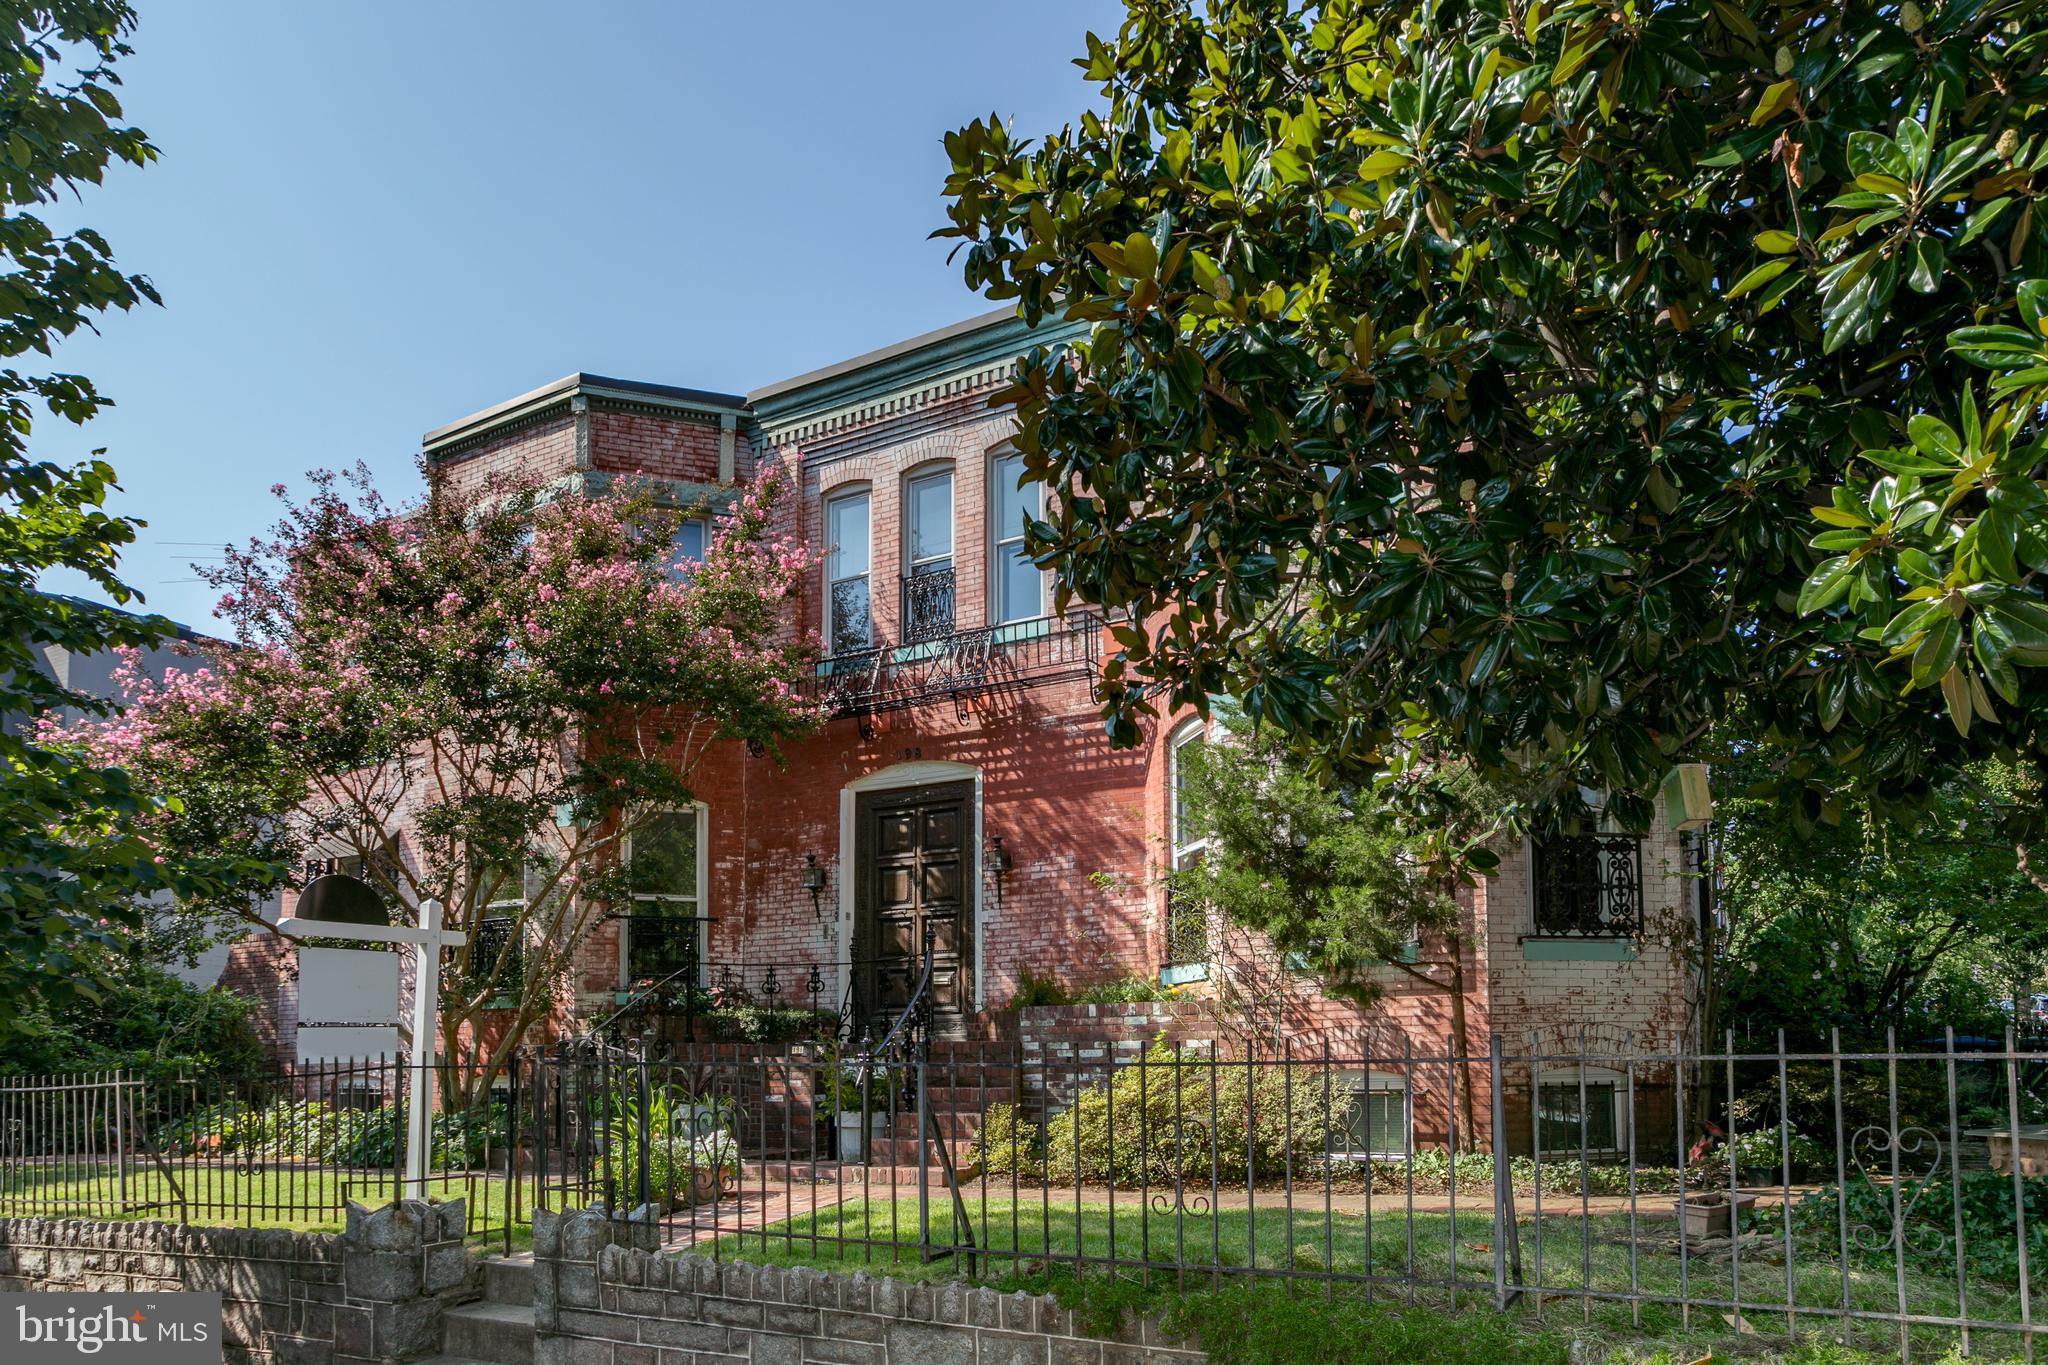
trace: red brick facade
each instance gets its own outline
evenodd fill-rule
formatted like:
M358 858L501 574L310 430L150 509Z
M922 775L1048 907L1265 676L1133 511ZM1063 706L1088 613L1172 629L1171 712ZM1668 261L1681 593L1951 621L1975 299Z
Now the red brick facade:
M1136 748L1110 747L1087 681L1068 670L1045 682L1027 664L995 685L940 692L910 707L837 717L778 762L725 744L700 769L705 898L711 963L786 964L787 1002L803 1004L802 967L819 964L824 1008L838 1008L855 927L850 818L861 793L945 780L973 787L971 1000L983 1011L1002 1011L1026 970L1073 988L1132 975L1156 980L1166 957L1163 870L1168 861L1170 723L1154 723ZM853 487L870 492L872 620L876 645L896 650L902 637L897 585L909 566L900 528L907 479L944 466L951 470L955 631L971 634L992 622L991 462L1009 435L1008 417L986 405L1025 339L1016 324L986 320L743 398L576 376L429 435L425 453L436 471L462 480L513 467L554 480L633 472L674 483L678 499L698 500L765 461L800 462L802 496L785 507L794 529L822 550L824 502ZM1626 952L1587 957L1534 946L1528 850L1509 849L1502 874L1468 897L1464 967L1467 1045L1482 1055L1489 1030L1549 1050L1615 1043L1671 1047L1690 1029L1690 976L1682 964L1691 907L1676 835L1661 828L1644 844L1645 885L1654 931ZM1390 968L1382 1001L1367 1010L1323 998L1300 980L1266 990L1257 1032L1306 1046L1397 1057L1405 1049L1441 1054L1453 1032L1448 993ZM613 1007L625 982L619 924L604 924L580 947L568 1014L585 1018ZM1187 987L1190 997L1233 995L1219 986L1230 974L1271 968L1218 942L1208 981ZM793 611L792 628L824 633L825 585L814 568ZM1217 1036L1217 1008L1203 1009L1200 1029L1173 1022L1173 1036ZM1442 1105L1416 1095L1417 1127L1442 1127ZM816 902L802 880L809 857L826 871ZM998 837L1012 865L999 879L990 864ZM1527 1110L1529 1078L1508 1077L1508 1089ZM1088 1026L1127 1023L1089 1015ZM1443 956L1423 944L1423 964Z

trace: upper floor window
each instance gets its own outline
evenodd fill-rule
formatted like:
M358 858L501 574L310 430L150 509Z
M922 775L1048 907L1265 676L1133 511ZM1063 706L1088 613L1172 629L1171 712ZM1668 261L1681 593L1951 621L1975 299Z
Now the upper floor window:
M829 650L836 654L861 651L872 647L870 574L871 570L870 495L864 490L830 499L825 508L827 604L827 633Z
M1644 928L1644 895L1641 840L1626 834L1602 833L1555 836L1533 842L1536 933L1543 936L1637 937Z
M1023 476L1023 457L1014 453L1001 456L992 461L993 563L991 576L995 624L1032 619L1045 613L1045 575L1025 554L1024 531L1026 520L1042 516L1042 489L1035 483L1021 485Z
M910 479L905 490L904 527L907 570L903 588L902 641L912 643L943 637L954 629L953 476L949 468Z
M667 570L668 574L679 581L687 581L704 558L710 535L710 523L704 518L690 518L679 523L672 536L670 548L670 560Z
M1197 719L1186 722L1172 737L1169 750L1169 789L1168 834L1173 872L1183 873L1199 865L1208 847L1208 840L1197 838L1185 801L1188 780L1187 760L1199 752L1207 740L1204 723ZM1208 924L1201 907L1177 887L1168 892L1166 926L1166 963L1167 967L1193 967L1209 962Z

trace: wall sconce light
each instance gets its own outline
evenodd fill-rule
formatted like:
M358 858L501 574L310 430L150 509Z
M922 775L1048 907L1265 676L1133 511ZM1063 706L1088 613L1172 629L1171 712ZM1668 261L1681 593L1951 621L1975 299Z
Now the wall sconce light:
M1004 877L1014 865L1011 856L1004 848L1001 835L991 836L992 848L989 863L995 879L996 899L998 912L1002 910Z
M801 886L809 892L813 902L814 918L822 919L820 899L825 882L825 870L819 866L815 854L805 854L805 867L801 870Z

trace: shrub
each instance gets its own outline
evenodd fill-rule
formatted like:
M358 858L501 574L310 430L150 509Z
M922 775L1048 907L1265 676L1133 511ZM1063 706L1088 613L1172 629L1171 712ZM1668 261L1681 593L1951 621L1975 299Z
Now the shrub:
M55 1012L40 1004L24 1012L0 1062L0 1076L126 1071L145 1080L147 1096L163 1090L180 1077L195 1075L236 1082L254 1081L267 1065L253 1022L259 1008L255 1000L219 988L199 989L151 963L117 959L107 968L110 984L102 1001Z
M1954 1223L1959 1185L1965 1252L1972 1272L1991 1280L2016 1284L2018 1276L2018 1250L2012 1176L1980 1170L1962 1173L1953 1185L1948 1174L1902 1182L1898 1197L1904 1216L1906 1261L1951 1276L1955 1269ZM1851 1257L1880 1268L1892 1267L1892 1190L1888 1187L1852 1177L1846 1192ZM1792 1207L1793 1229L1826 1245L1839 1244L1841 1186L1831 1185L1808 1195ZM2048 1176L2022 1179L2030 1265L2048 1264Z
M729 1128L730 1111L721 1105L698 1102L683 1092L664 1088L651 1094L644 1115L636 1098L619 1095L611 1112L617 1116L604 1128L602 1148L595 1163L594 1178L609 1185L617 1202L637 1202L644 1136L647 1187L656 1202L693 1200L695 1181L706 1176L715 1176L720 1189L728 1188L739 1172L739 1147Z
M1007 1104L989 1108L977 1144L983 1170L1068 1182L1200 1179L1244 1180L1251 1158L1261 1173L1277 1175L1285 1161L1320 1160L1332 1128L1331 1103L1319 1074L1262 1066L1248 1079L1246 1066L1182 1057L1176 1066L1172 1049L1154 1043L1144 1067L1124 1066L1107 1081L1082 1089L1073 1106L1041 1128Z
M1072 1003L1072 998L1068 991L1050 976L1039 977L1029 967L1021 969L1018 988L1009 1001L1009 1007L1014 1009L1038 1006L1054 1006Z

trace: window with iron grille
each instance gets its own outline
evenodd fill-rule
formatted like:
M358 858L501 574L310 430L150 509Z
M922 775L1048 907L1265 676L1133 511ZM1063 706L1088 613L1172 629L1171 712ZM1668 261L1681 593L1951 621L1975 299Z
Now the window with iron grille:
M1350 1071L1333 1077L1332 1092L1334 1122L1325 1147L1331 1155L1353 1157L1404 1158L1410 1150L1410 1118L1407 1088L1400 1076Z
M1538 936L1635 937L1643 933L1644 905L1641 840L1632 836L1616 834L1560 835L1534 842L1535 925Z
M661 979L680 973L693 980L701 972L703 920L701 906L703 876L700 810L692 808L657 813L631 835L627 852L632 909L627 922L626 969L629 980Z

